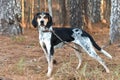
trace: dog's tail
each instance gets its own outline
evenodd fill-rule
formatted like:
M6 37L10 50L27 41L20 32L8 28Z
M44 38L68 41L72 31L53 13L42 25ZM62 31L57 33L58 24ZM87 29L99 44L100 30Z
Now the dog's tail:
M97 44L92 37L93 36L90 36L86 31L84 35L89 37L94 47L102 53L111 59L112 59L112 56L107 52L99 46Z

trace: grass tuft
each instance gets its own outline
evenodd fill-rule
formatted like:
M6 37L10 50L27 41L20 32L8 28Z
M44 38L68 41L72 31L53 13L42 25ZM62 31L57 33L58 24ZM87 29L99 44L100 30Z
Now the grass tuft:
M21 36L12 36L11 39L16 42L24 42L25 41L25 37Z
M13 69L14 73L16 74L23 75L25 71L25 61L23 57L19 59L21 60L18 61L18 63L16 63Z

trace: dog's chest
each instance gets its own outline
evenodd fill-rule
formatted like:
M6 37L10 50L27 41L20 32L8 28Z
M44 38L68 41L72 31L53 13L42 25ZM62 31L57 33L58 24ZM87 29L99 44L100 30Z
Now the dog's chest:
M40 32L39 35L39 40L42 42L50 41L51 39L52 33L50 32Z

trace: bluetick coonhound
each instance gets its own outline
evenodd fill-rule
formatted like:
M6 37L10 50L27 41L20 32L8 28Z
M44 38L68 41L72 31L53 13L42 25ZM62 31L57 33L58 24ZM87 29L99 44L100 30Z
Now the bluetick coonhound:
M32 24L36 29L36 27L38 28L39 36L39 42L46 56L46 57L48 64L48 69L47 76L50 77L52 73L53 67L53 62L54 48L59 47L64 44L57 36L58 36L64 41L68 43L68 42L72 42L77 45L81 46L83 49L84 50L85 50L87 54L98 61L105 69L108 74L110 72L106 65L105 66L105 62L99 57L94 49L94 47L99 51L111 59L112 59L112 56L107 52L98 46L94 40L91 36L91 35L84 31L84 30L77 28L53 28L52 26L53 22L52 21L52 17L48 14L50 13L42 12L41 13L37 13L34 17L33 21L32 19ZM77 68L78 70L81 64L82 60L81 56L79 52L77 52L76 55L78 58L79 62ZM54 31L54 33L53 33L50 31ZM47 30L49 31L46 31Z

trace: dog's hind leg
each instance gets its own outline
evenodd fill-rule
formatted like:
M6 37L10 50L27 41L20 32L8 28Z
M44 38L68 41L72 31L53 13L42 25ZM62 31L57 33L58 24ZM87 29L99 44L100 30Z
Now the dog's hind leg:
M104 61L95 53L97 52L92 51L94 52L89 52L88 54L99 62L105 69L108 74L110 72ZM91 53L93 54L90 54Z
M105 69L108 74L110 72L104 61L97 55L95 51L88 51L88 54L99 62Z
M77 65L76 69L79 69L81 65L82 61L82 54L83 53L79 52L81 50L77 51L75 49L74 51L76 55L77 58L78 56L78 62L79 60L78 67ZM74 46L77 50L78 49L80 48L77 48L81 46L75 44Z
M105 66L105 62L99 57L95 51L89 38L87 37L82 37L82 39L81 40L77 40L73 42L81 46L90 56L98 61L105 69L108 74L110 72L106 65Z

